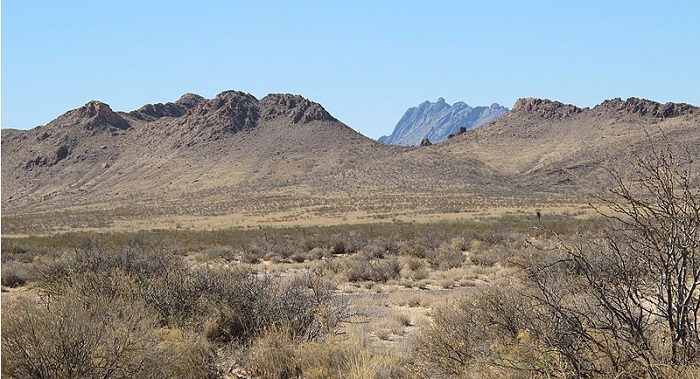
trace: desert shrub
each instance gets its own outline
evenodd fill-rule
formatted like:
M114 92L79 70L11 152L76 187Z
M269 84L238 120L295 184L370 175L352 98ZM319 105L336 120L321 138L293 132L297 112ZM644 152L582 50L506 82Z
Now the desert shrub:
M25 263L14 261L2 263L1 275L1 279L2 285L13 288L22 286L26 283L29 278L29 274L26 262Z
M83 304L77 296L54 297L50 303L40 303L24 298L10 304L3 303L2 322L2 375L16 378L62 378L69 377L92 378L167 378L175 374L179 377L202 378L209 373L210 352L196 338L180 333L167 333L158 328L157 320L151 311L141 303L94 302L88 305ZM170 355L176 351L179 355Z
M257 246L250 246L245 248L242 252L241 262L249 264L256 264L261 262L266 253L265 249L261 247Z
M249 271L233 269L208 269L207 274L207 290L203 296L204 306L208 310L205 331L208 338L221 342L236 340L247 343L262 331L273 326L283 326L300 338L311 339L323 336L334 328L343 319L346 305L333 296L333 287L314 272L286 281L269 275L259 276Z
M443 270L447 270L452 268L459 267L464 263L465 259L463 252L447 243L445 243L437 249L426 252L426 259L433 269Z
M342 236L338 235L334 235L331 240L330 250L331 254L344 254L349 251L346 250L346 245L345 241Z
M407 257L409 258L404 259L404 263L407 268L412 271L418 270L424 268L425 268L426 264L424 260L419 259L411 257Z
M325 257L327 252L323 249L318 247L315 247L308 252L308 255L309 259L314 260L319 260Z
M373 259L363 255L359 255L345 261L345 265L344 272L350 282L364 281L385 282L391 279L396 279L400 277L401 270L403 266L400 260L396 257L381 259Z
M434 314L433 324L424 329L418 339L415 352L419 360L426 365L424 374L429 376L457 375L461 375L480 359L486 357L488 351L489 339L486 331L478 321L477 314L473 312L471 303L467 301L461 301L437 309Z
M254 341L251 348L249 359L249 363L250 371L259 377L275 379L289 379L301 377L302 372L300 367L298 354L299 344L295 339L292 332L284 328L273 327L269 329Z
M138 284L137 296L157 311L162 324L182 327L198 325L204 311L202 304L203 298L209 289L205 269L199 270L194 270L184 266L175 266L162 275L142 279Z
M480 266L491 267L500 262L501 261L500 256L495 250L491 249L489 250L483 250L477 253L474 253L469 256L470 261L474 264Z
M374 239L370 244L371 247L372 245L377 253L376 257L379 258L383 257L386 255L398 255L400 251L399 245L395 238L392 236L385 237L383 236Z
M47 289L56 283L70 283L72 278L88 273L110 272L116 270L135 276L144 277L160 276L174 267L185 265L181 258L173 256L159 246L147 243L140 240L133 240L121 247L106 247L98 240L85 239L81 241L80 246L57 257L43 257L34 263L32 274L43 288Z
M469 372L483 370L486 365L498 368L500 375L512 376L520 370L526 370L545 361L546 353L533 343L529 333L536 319L528 299L521 291L526 291L525 287L510 288L495 285L478 293L464 296L436 309L434 313L433 323L422 331L417 340L415 351L422 375L434 377L466 377Z
M401 255L418 258L425 258L427 250L425 246L418 241L414 240L409 240L407 241L403 241L398 244L399 254Z

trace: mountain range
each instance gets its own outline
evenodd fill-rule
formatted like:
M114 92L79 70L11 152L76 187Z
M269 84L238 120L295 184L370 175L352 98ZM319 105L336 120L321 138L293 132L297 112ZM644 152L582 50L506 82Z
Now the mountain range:
M687 104L655 102L636 98L608 100L591 109L543 99L520 99L505 116L436 145L421 148L389 145L365 137L333 117L324 107L299 95L272 94L260 99L240 91L224 91L211 100L190 93L173 102L150 104L130 112L113 111L109 105L95 100L60 116L48 124L28 130L2 129L2 234L44 233L88 229L123 229L187 227L207 228L387 221L411 221L488 215L488 210L513 211L569 205L575 210L614 184L607 169L626 170L634 154L645 154L665 139L690 157L700 157L700 109Z
M432 143L437 143L445 140L451 135L455 135L497 119L508 112L508 108L495 103L490 106L484 106L472 107L463 102L457 102L452 105L445 102L444 98L440 97L436 102L425 101L417 107L408 108L395 127L391 135L381 137L378 141L390 144L408 146L417 146L427 138Z

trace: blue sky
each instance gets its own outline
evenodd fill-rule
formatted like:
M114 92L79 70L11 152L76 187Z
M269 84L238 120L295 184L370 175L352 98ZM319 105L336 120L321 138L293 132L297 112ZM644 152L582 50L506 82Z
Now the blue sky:
M114 110L131 111L147 103L174 101L188 91L210 98L227 89L246 91L260 98L269 93L285 92L299 94L322 104L332 115L372 139L389 133L407 108L443 96L450 104L461 100L473 106L497 102L510 108L518 97L543 97L589 107L611 97L641 97L663 102L685 102L700 106L700 1L438 1L210 1L161 1L3 0L1 4L2 60L1 127L26 129L47 123L64 112L96 99L108 103Z

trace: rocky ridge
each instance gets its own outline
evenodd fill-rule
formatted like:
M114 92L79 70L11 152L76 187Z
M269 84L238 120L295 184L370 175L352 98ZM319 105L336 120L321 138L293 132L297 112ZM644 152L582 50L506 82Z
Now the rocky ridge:
M129 116L140 120L151 121L164 117L179 117L186 114L191 109L207 99L199 95L189 93L181 96L177 101L173 102L151 104L147 104L135 111L129 112Z
M657 118L670 118L697 114L700 108L684 103L675 103L669 102L664 104L650 100L632 97L625 100L618 98L606 100L594 108L593 110L618 112L631 115L636 115Z

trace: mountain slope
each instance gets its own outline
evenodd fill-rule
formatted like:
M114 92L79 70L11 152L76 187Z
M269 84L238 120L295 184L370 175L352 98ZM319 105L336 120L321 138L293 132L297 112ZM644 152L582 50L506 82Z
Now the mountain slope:
M508 112L507 108L495 103L488 107L484 106L472 107L463 102L458 102L452 105L447 104L443 98L439 98L435 103L425 101L417 107L409 108L398 122L391 135L381 137L379 141L389 144L409 146L419 145L424 138L428 138L433 144L447 139L449 135L459 133L461 127L463 131L479 126L496 119Z
M497 174L472 157L463 157L453 161L455 168L446 165L441 154L416 154L409 148L382 144L361 135L335 119L320 105L296 95L272 94L260 100L244 92L226 91L209 100L187 94L187 107L181 101L144 107L129 113L113 111L106 103L94 102L68 112L45 126L26 131L2 130L3 215L49 212L72 209L104 209L118 207L153 207L148 211L157 214L199 212L209 212L212 204L221 204L218 214L230 211L239 198L252 199L274 193L283 193L287 196L364 196L376 198L379 193L397 194L442 191L462 193L481 189Z
M319 105L299 96L287 95L270 95L258 101L252 95L228 90L211 100L197 99L188 106L146 106L132 113L114 112L105 103L93 102L68 112L45 126L26 131L3 130L2 147L3 211L9 213L24 210L53 209L77 204L112 203L131 199L158 200L183 197L206 188L215 188L262 181L277 181L329 170L353 154L369 155L386 151L380 144L355 132L335 119Z

